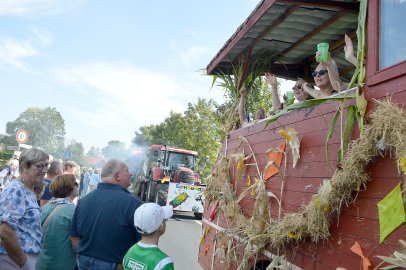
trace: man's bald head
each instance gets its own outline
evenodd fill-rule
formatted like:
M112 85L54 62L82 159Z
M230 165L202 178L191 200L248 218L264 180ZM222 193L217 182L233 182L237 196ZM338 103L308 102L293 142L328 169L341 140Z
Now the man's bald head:
M130 184L131 173L130 173L127 165L123 162L118 160L112 159L107 162L103 167L101 173L101 177L103 182L106 183L118 184L125 188L129 187L131 183Z
M126 166L123 162L115 159L110 159L103 167L101 173L101 178L104 178L114 176L114 174L118 172L122 167L122 166Z

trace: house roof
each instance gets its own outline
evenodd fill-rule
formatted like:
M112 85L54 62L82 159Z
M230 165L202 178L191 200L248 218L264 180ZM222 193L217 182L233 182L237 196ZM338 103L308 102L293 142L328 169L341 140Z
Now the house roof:
M298 77L310 77L310 73L317 65L314 58L317 44L323 42L329 42L331 55L336 61L341 75L345 78L351 78L353 67L345 61L343 49L344 41L344 35L348 34L353 40L356 47L356 33L359 4L358 0L324 1L305 0L301 1L275 0L262 0L256 7L249 16L228 40L207 66L207 73L211 75L220 73L231 74L235 66L249 58L253 61L265 59L267 68L273 73L279 77L294 79Z

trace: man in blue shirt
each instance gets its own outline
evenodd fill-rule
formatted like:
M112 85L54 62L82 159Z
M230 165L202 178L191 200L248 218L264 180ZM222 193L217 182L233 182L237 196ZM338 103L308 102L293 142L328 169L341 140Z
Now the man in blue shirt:
M47 176L44 180L45 185L45 189L43 194L40 200L40 206L42 206L46 204L52 197L52 196L49 190L49 186L54 179L59 175L63 174L63 166L61 162L57 161L52 161L49 167L47 172Z
M78 253L78 257L79 269L121 269L121 265L124 255L130 247L140 240L140 236L134 225L134 212L142 204L137 198L129 193L127 189L130 185L130 179L131 175L126 164L121 161L115 160L109 160L103 168L101 174L102 181L95 190L80 200L77 206L72 220L71 237L72 242Z

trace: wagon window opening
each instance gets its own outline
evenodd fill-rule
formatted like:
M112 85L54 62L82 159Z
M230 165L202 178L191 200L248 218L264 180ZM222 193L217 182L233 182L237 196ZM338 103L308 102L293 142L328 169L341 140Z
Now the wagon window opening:
M406 0L381 0L380 3L381 8L380 11L380 59L379 68L383 69L406 60L406 39L405 17L406 11Z

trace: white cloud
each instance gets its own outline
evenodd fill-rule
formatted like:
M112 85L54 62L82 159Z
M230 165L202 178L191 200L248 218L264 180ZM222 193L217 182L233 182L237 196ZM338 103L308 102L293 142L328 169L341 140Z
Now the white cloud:
M115 63L99 62L61 69L50 75L57 80L59 84L66 86L70 94L65 91L60 91L63 96L61 103L64 111L68 113L75 122L66 121L66 129L70 131L70 136L83 143L88 147L92 145L102 147L106 145L108 140L116 139L129 143L134 136L134 131L144 125L161 123L171 110L177 112L183 112L186 108L188 102L196 102L198 96L209 97L210 78L202 77L195 73L172 76L149 70L141 69L127 63ZM89 133L95 134L98 138L90 140ZM72 97L73 95L80 96L80 102ZM96 140L103 140L103 142L96 142ZM80 125L82 129L78 130Z
M34 29L32 31L37 40L41 43L40 44L46 47L48 47L52 45L53 43L53 38L50 33L44 30Z
M47 31L36 29L32 30L34 37L24 40L16 40L9 37L3 38L0 41L0 60L12 65L23 71L31 73L33 72L27 65L24 61L28 58L40 55L39 48L37 47L48 47L52 45L53 39L51 35Z
M200 46L191 47L185 50L183 49L178 48L176 44L173 41L171 44L171 48L179 55L183 63L187 65L199 60L204 55L209 53L210 51L208 48Z
M80 91L91 93L91 100L87 100L86 103L94 102L96 103L84 109L83 106L71 107L71 112L75 114L81 121L85 121L89 126L106 131L111 130L112 126L117 130L126 130L130 127L131 132L137 130L140 126L148 124L156 124L162 121L165 116L168 116L171 110L179 112L183 111L185 106L178 101L176 97L182 94L181 86L175 80L168 76L148 70L142 69L126 64L93 63L60 70L54 73L54 77L61 83L66 84L77 89L83 89ZM130 137L133 134L125 134Z
M0 41L0 60L4 61L18 68L27 72L30 72L29 68L22 62L23 57L24 58L38 55L37 51L32 45L29 41L17 41L7 38Z
M65 13L70 11L82 5L87 0L68 0L70 1L62 0L2 0L0 3L0 16L25 16L35 14L56 14Z

